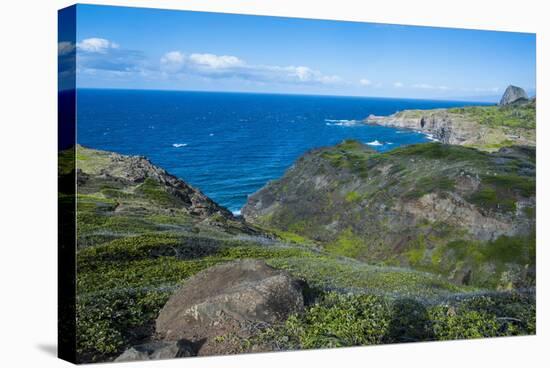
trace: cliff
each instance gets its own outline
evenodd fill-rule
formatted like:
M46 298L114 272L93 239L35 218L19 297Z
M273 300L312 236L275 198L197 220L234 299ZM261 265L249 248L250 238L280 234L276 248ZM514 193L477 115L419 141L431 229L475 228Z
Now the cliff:
M380 264L406 266L442 274L449 279L459 283L501 288L526 286L533 282L535 211L535 152L533 148L516 146L502 149L495 153L487 153L470 148L432 143L409 146L381 154L356 141L346 141L336 146L313 150L299 159L281 179L272 182L250 197L242 212L246 220L257 225L294 232L321 243L325 249L333 253Z
M426 110L406 110L387 116L369 116L364 123L410 129L429 134L443 143L467 146L487 151L495 151L503 147L518 145L536 146L536 103L534 99L524 103L501 106L477 106L457 108Z
M290 196L277 199L284 204L294 201L305 210L294 214L287 227L275 228L276 222L261 221L274 227L260 227L232 214L196 189L142 157L129 156L77 146L59 154L60 200L67 198L74 183L70 163L76 161L78 178L77 209L78 236L77 263L77 350L79 363L111 361L121 354L118 360L157 359L171 357L371 344L535 333L534 297L531 293L495 292L491 283L488 288L476 286L478 279L472 275L472 286L453 282L455 278L403 267L388 267L360 261L365 253L356 253L355 230L363 225L358 222L350 230L332 221L327 233L319 231L319 240L332 236L338 239L335 246L308 239L299 233L316 238L307 228L312 224L325 222L324 212L311 212L316 199L332 191L333 203L320 202L328 209L333 209L340 222L361 220L360 206L340 208L342 194L347 207L362 200L359 189L352 189L346 181L340 189L329 185L341 185L332 175L342 175L337 180L354 177L351 171L358 170L359 180L365 180L364 169L352 162L356 159L364 163L377 155L358 143L347 143L336 148L316 151L302 159L304 175L310 170L327 170L324 176L300 179L284 189ZM227 309L235 316L248 316L250 303L240 303L243 293L258 295L249 277L242 280L242 288L235 288L236 282L245 276L242 265L260 265L266 272L252 272L252 280L264 293L270 288L279 295L289 295L299 302L298 312L291 315L262 315L261 323L247 323L236 331L226 318L211 325L207 317ZM182 331L203 331L202 339L163 341L154 327L164 307L183 289L188 298L186 286L194 291L201 308L199 321L180 320ZM529 200L532 188L528 179L515 207L519 225L512 230L506 229L513 211L511 202L506 202L506 210L493 200L490 182L477 201L482 201L488 213L503 213L475 231L491 239L502 234L523 234L534 220ZM528 177L532 175L531 150L518 148L494 157L497 164ZM520 238L511 238L515 247L512 253L504 252L505 260L512 258L530 270L531 261ZM477 242L448 246L467 262L472 257L491 257L491 253L476 253ZM390 261L408 257L421 260L420 252L407 243L387 252ZM409 222L411 234L416 234L414 227L427 228L411 208L412 219L395 221L397 228ZM503 280L512 279L503 272L512 268L494 262ZM386 176L394 171L383 166L377 168ZM421 189L431 193L440 193L428 184ZM430 198L419 193L410 192L412 198ZM457 181L457 187L468 186L467 181ZM441 237L445 227L433 231ZM489 251L499 253L498 243L497 248L489 247ZM400 211L387 212L388 219ZM256 301L265 309L263 298ZM496 190L497 200L503 194ZM510 319L497 319L504 314Z
M145 231L179 228L180 231L199 232L202 227L205 231L257 233L256 229L233 216L231 212L217 204L201 192L140 156L129 156L76 146L78 192L77 203L79 233L77 241L78 247L85 247L131 234L138 234Z

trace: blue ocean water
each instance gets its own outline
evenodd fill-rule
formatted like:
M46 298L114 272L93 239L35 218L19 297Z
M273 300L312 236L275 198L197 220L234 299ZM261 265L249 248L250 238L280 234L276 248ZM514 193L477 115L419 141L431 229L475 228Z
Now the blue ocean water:
M352 121L366 118L370 114L385 115L406 109L424 109L471 105L477 103L398 99L296 95L127 90L79 89L77 93L77 137L79 143L89 147L148 157L151 161L194 186L220 204L235 212L245 204L247 197L271 180L281 177L297 158L310 149L338 143L345 139L352 138L371 145L375 150L384 151L404 145L429 141L427 136L415 132L383 127L361 125Z

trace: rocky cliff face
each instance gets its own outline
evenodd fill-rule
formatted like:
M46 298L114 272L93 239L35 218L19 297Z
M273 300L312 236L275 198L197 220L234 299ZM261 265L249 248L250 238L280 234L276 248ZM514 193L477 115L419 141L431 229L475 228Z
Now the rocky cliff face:
M458 123L457 118L444 109L422 111L418 110L409 110L401 112L388 116L377 116L371 115L366 119L366 123L420 131L430 135L435 139L444 143L451 144L463 144L469 140L472 135L472 131L478 129L478 125L472 122L464 121Z
M424 110L406 110L387 116L369 116L364 123L414 130L428 134L442 143L473 147L487 151L495 151L502 147L516 145L522 145L535 146L536 140L535 122L536 108L534 100L529 101L520 99L525 104L507 104L503 106L476 106L459 108Z
M436 143L415 145L380 154L357 142L347 141L339 145L312 151L304 156L279 180L272 182L250 197L242 213L248 221L270 227L294 232L322 243L329 251L367 261L409 266L441 273L458 282L503 285L514 277L513 283L521 283L527 269L534 266L530 253L534 244L531 240L535 224L535 149L524 147L505 148L492 155L473 149ZM498 247L508 247L508 242L518 258L499 259ZM518 271L520 276L504 275Z
M78 170L79 193L93 193L99 185L127 193L140 194L144 200L150 199L152 203L163 201L175 208L182 209L191 215L202 218L206 218L216 214L228 220L235 220L231 212L217 204L198 190L153 164L146 157L136 156L128 156L115 153L89 149L78 145L77 154L81 157L94 156L95 164L87 165L87 160L80 160L77 166ZM107 190L107 194L113 193Z
M512 85L508 86L500 101L499 105L503 106L518 102L519 101L525 101L525 103L528 99L528 96L524 89L521 88L516 86Z
M77 204L79 227L78 247L86 247L108 239L114 239L122 235L129 235L146 231L174 228L189 231L200 231L201 226L205 231L216 231L254 234L258 231L240 219L234 217L231 212L217 204L198 190L153 164L144 157L124 155L76 146L78 191Z

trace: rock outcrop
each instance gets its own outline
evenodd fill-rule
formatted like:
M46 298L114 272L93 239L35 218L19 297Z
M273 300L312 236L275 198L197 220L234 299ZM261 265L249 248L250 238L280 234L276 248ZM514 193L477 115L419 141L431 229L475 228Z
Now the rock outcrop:
M91 179L105 182L104 187L109 181L113 187L123 187L127 190L144 184L145 193L160 190L166 193L165 200L166 204L184 208L192 215L205 218L216 214L228 219L234 219L231 212L217 204L197 189L193 187L162 169L154 165L147 159L141 156L129 156L116 153L89 149L81 146L77 146L77 154L81 156L95 156L94 165L86 165L86 160L80 160L78 170L79 191L86 192L89 187L95 188L94 183L90 183ZM174 199L170 203L168 199ZM157 199L162 199L157 195Z
M364 122L369 124L414 130L426 134L430 137L443 143L473 147L490 152L495 151L504 146L521 145L535 146L536 142L535 115L536 104L534 100L528 100L518 96L522 95L521 92L511 92L503 97L503 101L516 101L500 106L470 106L457 108L422 110L405 110L386 116L380 116L370 115Z
M178 291L173 294L161 311L156 321L156 332L162 338L170 340L184 339L202 342L202 346L198 352L199 355L224 354L231 352L231 341L216 341L216 338L233 334L243 338L249 336L257 325L263 325L284 321L290 314L302 311L304 307L301 282L293 278L286 272L273 269L262 261L256 260L241 260L212 267L190 278Z
M455 118L444 109L437 109L424 111L414 110L409 110L386 116L379 116L371 115L366 119L366 123L371 124L421 131L431 136L432 138L447 144L464 144L472 136L471 132L478 127L476 124L467 122L455 123Z
M160 341L137 345L126 350L118 357L113 361L121 362L169 359L193 356L196 355L192 345L187 341L182 340L178 341Z
M534 149L522 147L508 148L492 154L458 146L429 143L400 148L380 155L359 142L347 141L339 145L315 150L300 158L281 179L272 182L251 196L242 212L247 221L283 231L291 231L324 244L325 248L336 253L367 261L436 269L459 282L469 282L458 277L471 261L459 258L474 256L475 250L462 254L452 248L461 242L480 249L500 246L504 239L519 237L523 239L510 247L521 247L518 254L527 254L531 242L527 240L534 230L535 188ZM496 266L488 257L483 265L475 265L487 269L474 275L480 282L485 277L500 277L489 268Z
M230 211L216 203L199 190L151 163L148 159L140 156L129 156L111 152L91 149L78 145L76 149L77 160L78 210L81 218L96 218L95 223L113 222L113 228L99 227L80 227L78 235L78 247L91 246L110 238L115 239L119 232L126 235L143 231L174 229L197 233L202 229L209 233L213 231L234 234L260 234L259 230L244 222L242 218L234 216ZM65 174L69 181L75 179L70 172ZM67 156L75 151L66 151ZM60 173L62 179L64 173Z
M499 105L503 106L508 105L515 103L519 101L528 101L528 96L524 89L516 86L510 85L506 89L499 103Z

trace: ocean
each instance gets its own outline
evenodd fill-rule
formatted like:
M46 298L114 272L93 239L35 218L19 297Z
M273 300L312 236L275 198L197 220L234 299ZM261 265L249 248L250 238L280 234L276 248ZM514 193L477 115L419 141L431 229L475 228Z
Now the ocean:
M425 109L483 104L472 102L328 96L205 92L90 89L78 89L77 94L77 141L84 146L126 154L146 156L155 164L187 182L233 212L238 213L249 195L261 188L269 181L281 177L297 158L312 148L337 144L345 139L356 139L379 151L386 151L405 145L426 142L431 138L417 132L383 127L363 125L357 122L371 114L386 115L405 109Z

